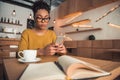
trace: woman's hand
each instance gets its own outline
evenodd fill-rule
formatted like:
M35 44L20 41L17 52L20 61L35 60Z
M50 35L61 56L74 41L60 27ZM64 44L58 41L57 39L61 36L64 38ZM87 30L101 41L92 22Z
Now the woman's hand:
M61 54L66 54L67 52L67 51L64 45L62 44L56 44L57 49L56 52L56 53Z
M53 44L49 44L51 45L47 45L44 49L43 54L48 55L54 55L56 53L57 49L57 47L54 47L57 45Z
M46 47L42 49L38 49L38 55L54 55L56 53L61 54L59 55L64 54L68 53L67 52L65 46L62 44L52 44L54 43L47 45Z

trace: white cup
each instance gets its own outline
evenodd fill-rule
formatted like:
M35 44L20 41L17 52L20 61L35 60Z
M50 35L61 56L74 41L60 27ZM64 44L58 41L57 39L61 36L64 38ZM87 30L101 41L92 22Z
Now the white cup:
M22 50L24 51L19 51L18 54L18 56L22 59L26 61L34 61L36 58L37 54L37 50ZM22 56L21 57L21 55L22 55Z

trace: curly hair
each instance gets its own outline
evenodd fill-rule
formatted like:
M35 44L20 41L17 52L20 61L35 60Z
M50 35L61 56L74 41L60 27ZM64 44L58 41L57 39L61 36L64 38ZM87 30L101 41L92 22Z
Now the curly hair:
M44 9L48 11L49 14L50 12L50 7L46 2L42 0L39 0L35 2L32 7L32 11L33 11L35 17L36 12L41 9Z

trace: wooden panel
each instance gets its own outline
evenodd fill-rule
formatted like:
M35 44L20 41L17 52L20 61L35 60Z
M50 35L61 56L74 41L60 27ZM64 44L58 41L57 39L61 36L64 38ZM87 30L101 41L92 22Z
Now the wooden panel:
M120 52L114 52L112 53L113 55L113 60L120 61Z
M68 53L66 54L71 55L77 56L77 41L65 41L64 44L67 49Z
M75 1L77 0L69 0L68 2L67 0L69 8L68 11L69 14L72 13L76 12L75 7Z
M2 64L3 61L2 58L0 58L0 64ZM1 57L1 56L0 56Z
M92 0L93 5L98 5L98 4L106 2L106 0Z
M102 43L102 48L113 48L112 40L103 40Z
M92 1L90 0L74 0L75 2L75 11L84 11L88 10L88 8L92 6Z
M0 44L0 50L5 50L10 49L9 45L3 45L1 46Z
M78 41L78 45L77 43L78 47L92 47L92 41L88 40L83 40L85 41Z
M100 40L95 40L93 41L92 42L93 48L101 48L102 46L102 41Z
M112 44L113 46L112 41L113 40L95 40L93 41L92 42L93 48L113 48Z
M3 45L1 46L0 47L0 57L2 58L6 57L10 57L10 52L17 52L18 50L18 48L10 48L10 46L8 45Z
M81 11L84 12L89 10L94 9L98 7L100 7L113 2L115 1L119 1L117 0L66 0L61 4L60 5L58 9L58 17L60 18L67 15L68 14L75 12Z
M0 64L0 80L4 80L3 77L3 66L1 62Z
M118 49L120 49L120 40L113 40L113 48Z
M68 52L67 54L70 55L77 56L77 48L67 48Z
M0 41L0 45L16 45L17 44L18 46L19 42L20 41Z
M0 38L0 57L1 59L8 58L10 57L10 52L17 52L18 51L18 48L17 47L15 48L10 47L10 45L16 45L17 46L19 44L19 40L16 39ZM12 56L11 57L12 57Z
M10 52L17 52L18 50L18 48L10 48Z
M107 51L107 49L92 49L92 57L98 59L112 59L112 53Z
M78 54L77 55L81 57L90 57L88 58L92 57L91 53L92 54L91 48L77 48L78 50L77 49L78 53L77 51Z
M2 50L1 52L0 50L0 54L1 58L8 58L9 56L10 51L8 50Z
M58 17L60 18L68 14L68 9L69 11L68 7L69 9L68 2L70 1L65 1L59 6L58 11Z
M114 2L115 1L119 1L117 0L92 0L92 5L95 7L102 6L106 4Z
M77 48L77 41L65 41L64 44L66 48Z

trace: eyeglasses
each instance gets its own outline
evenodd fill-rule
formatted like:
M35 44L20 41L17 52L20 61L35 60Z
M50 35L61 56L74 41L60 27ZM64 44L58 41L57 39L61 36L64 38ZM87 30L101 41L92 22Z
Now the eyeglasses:
M44 18L36 17L36 20L42 22L49 22L50 18L51 17Z

